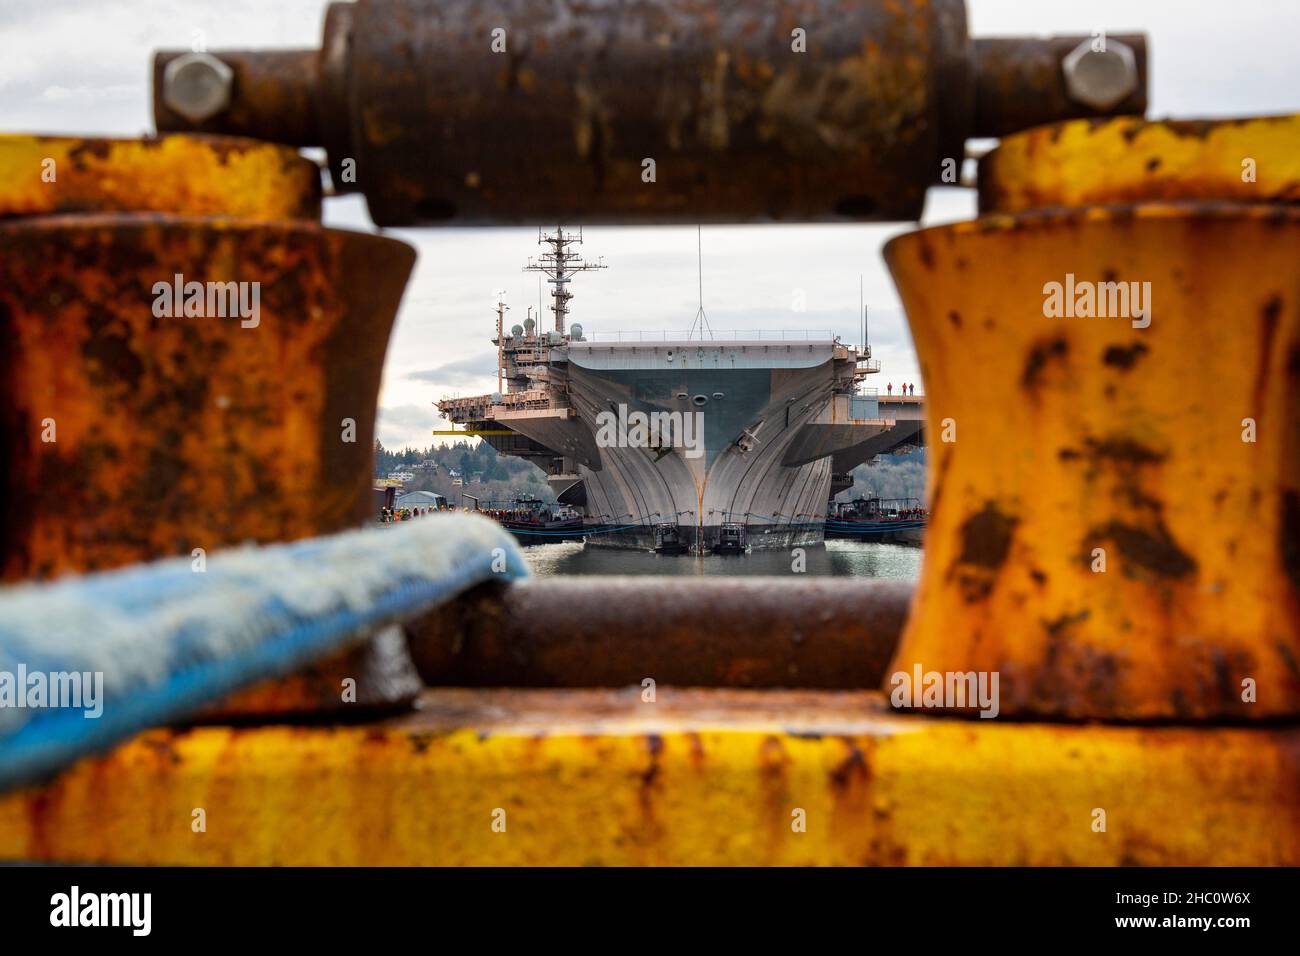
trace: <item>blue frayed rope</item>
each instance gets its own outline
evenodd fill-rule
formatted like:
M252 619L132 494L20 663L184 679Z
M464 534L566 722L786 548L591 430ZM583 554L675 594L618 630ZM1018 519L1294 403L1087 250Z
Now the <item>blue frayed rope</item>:
M205 564L183 558L0 590L0 789L31 781L147 728L180 719L240 688L284 674L360 640L379 627L423 612L484 581L524 577L528 572L518 545L502 527L482 517L449 514L392 528L362 530L281 545L238 548L214 554ZM4 697L6 675L12 692L20 669L31 675L102 673L102 715L88 718L85 707L18 707Z

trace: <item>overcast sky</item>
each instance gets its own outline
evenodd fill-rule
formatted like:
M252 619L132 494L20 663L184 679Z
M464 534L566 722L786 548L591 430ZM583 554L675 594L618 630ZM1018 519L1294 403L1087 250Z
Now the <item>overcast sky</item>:
M0 131L134 136L151 130L148 76L151 50L192 46L198 30L209 48L316 46L320 40L324 0L131 0L0 0ZM1146 31L1150 37L1152 117L1200 117L1295 112L1300 81L1300 3L1295 0L968 0L972 35ZM526 307L537 302L537 276L519 272L527 257L536 254L536 228L394 231L420 251L391 342L380 400L380 438L388 447L427 443L439 420L431 403L444 395L486 392L495 388L492 308L498 290L506 290L511 322L522 322ZM885 365L880 381L919 381L916 361L896 294L879 256L881 243L911 225L705 227L703 233L704 307L714 329L793 328L828 329L855 343L859 274L864 277L874 353ZM593 331L686 329L698 308L695 227L610 228L586 228L586 254L605 257L609 270L577 277L571 317ZM926 222L948 221L974 214L973 195L950 189L931 191ZM330 202L326 222L349 228L370 228L362 199L351 197ZM796 289L804 293L806 312L792 311Z

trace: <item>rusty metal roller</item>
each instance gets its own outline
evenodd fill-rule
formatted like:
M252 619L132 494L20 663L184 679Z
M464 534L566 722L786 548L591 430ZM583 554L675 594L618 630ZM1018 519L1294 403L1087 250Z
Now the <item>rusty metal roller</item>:
M993 136L1060 119L1143 113L1146 105L1146 49L1144 36L1109 36L1102 51L1092 37L970 39L963 0L751 0L721 3L675 0L588 3L523 0L363 0L329 5L320 50L157 54L154 67L155 117L159 129L231 133L327 149L337 191L364 192L374 221L382 225L556 221L679 222L778 220L900 220L920 217L926 188L958 169L967 137Z

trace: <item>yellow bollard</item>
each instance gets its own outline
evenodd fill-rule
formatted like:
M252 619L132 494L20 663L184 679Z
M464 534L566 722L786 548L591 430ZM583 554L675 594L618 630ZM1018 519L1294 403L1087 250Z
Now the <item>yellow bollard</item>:
M1022 212L911 233L890 242L885 255L907 309L927 387L931 514L925 562L912 614L890 672L998 672L1003 715L1077 719L1252 721L1300 715L1300 282L1300 210L1268 203L1224 203L1192 198L1201 193L1239 195L1224 170L1183 187L1184 202ZM985 167L1000 171L990 195L1015 207L1039 199L1120 195L1125 171L1093 167L1093 154L1066 152L1093 141L1086 123L1011 137ZM1259 121L1204 130L1200 155L1280 155L1275 133L1285 128L1295 156L1297 124ZM1107 136L1162 142L1171 135L1163 125L1116 120ZM1012 168L1034 180L1021 190L1006 177ZM1072 169L1094 170L1096 182L1070 179Z
M190 557L199 573L210 551L249 540L272 543L359 526L370 516L374 415L387 336L414 260L413 249L392 239L320 226L320 169L291 148L236 138L183 135L141 140L0 136L0 342L13 343L0 360L0 581L43 578L175 555ZM223 714L313 713L342 706L341 677L356 681L350 713L411 700L420 685L399 633L381 633L372 641L283 681L252 688L214 711Z

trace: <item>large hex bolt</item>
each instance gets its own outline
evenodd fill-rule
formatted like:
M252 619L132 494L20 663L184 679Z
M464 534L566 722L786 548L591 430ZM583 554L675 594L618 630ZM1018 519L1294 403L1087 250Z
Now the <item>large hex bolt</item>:
M166 66L162 93L164 101L171 109L195 123L200 123L227 110L232 100L234 74L232 69L220 59L207 53L188 53L173 60Z
M1099 49L1094 48L1095 40L1091 39L1081 42L1061 63L1069 95L1076 101L1099 110L1108 110L1121 102L1137 89L1139 80L1138 67L1133 49L1123 42L1115 39L1104 40Z

